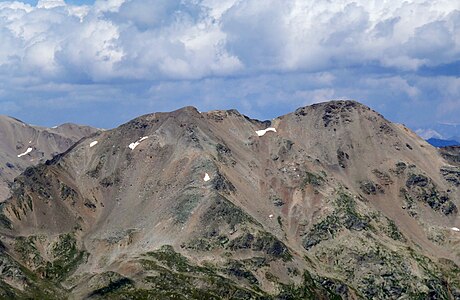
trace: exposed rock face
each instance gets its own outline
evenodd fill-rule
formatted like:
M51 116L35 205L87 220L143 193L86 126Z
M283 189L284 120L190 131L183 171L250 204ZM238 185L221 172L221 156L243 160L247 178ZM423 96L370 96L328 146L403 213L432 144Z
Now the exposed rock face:
M74 299L183 299L278 299L454 299L460 295L460 235L450 228L460 227L458 212L460 201L456 169L433 148L405 127L391 123L367 107L352 101L334 101L300 108L293 113L263 123L246 117L234 110L200 113L190 106L170 113L158 113L142 116L115 129L99 133L76 144L68 151L43 164L26 169L12 184L11 197L3 204L0 219L4 258L19 270L17 278L8 273L1 273L0 291L25 296L33 294L41 284L47 284L49 297L61 298L59 291ZM275 128L259 136L256 131Z
M8 190L14 178L22 172L28 167L42 163L51 158L55 155L66 151L77 141L98 131L97 129L87 126L82 126L68 123L52 128L47 128L29 125L19 120L9 117L0 115L0 202L4 200L8 197Z
M460 166L460 146L450 146L452 147L447 147L439 148L439 151L442 156L451 164L453 165Z

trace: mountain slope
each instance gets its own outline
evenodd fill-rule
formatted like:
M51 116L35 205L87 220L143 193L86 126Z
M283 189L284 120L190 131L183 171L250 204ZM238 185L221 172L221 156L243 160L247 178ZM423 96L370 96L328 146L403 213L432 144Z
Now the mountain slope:
M242 115L235 110L200 113L190 106L170 113L158 113L142 116L113 130L102 132L79 142L65 153L44 164L26 169L14 182L11 196L2 207L2 236L6 254L57 289L60 282L73 298L180 298L186 295L195 299L211 298L338 299L420 297L454 298L460 296L460 234L453 228L460 227L458 215L460 169L447 161L431 146L405 127L391 123L367 107L352 101L333 101L305 107L270 121L259 122ZM5 284L28 289L3 274Z
M29 125L19 120L6 116L0 116L0 202L8 197L8 187L16 176L20 174L26 167L38 164L52 158L52 156L65 151L76 142L85 136L95 133L97 130L94 128L72 124L65 124L52 128L47 128Z

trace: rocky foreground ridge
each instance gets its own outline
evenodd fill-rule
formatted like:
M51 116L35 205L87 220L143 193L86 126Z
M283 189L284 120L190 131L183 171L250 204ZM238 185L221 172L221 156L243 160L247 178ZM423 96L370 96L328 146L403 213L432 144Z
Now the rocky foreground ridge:
M191 106L169 113L157 113L141 116L115 129L96 133L78 142L67 151L42 164L28 168L11 183L11 196L1 205L0 294L2 298L71 299L460 299L460 221L458 209L460 205L460 152L456 149L438 151L404 126L392 123L368 107L353 101L333 101L304 107L270 121L253 120L234 110L199 112Z

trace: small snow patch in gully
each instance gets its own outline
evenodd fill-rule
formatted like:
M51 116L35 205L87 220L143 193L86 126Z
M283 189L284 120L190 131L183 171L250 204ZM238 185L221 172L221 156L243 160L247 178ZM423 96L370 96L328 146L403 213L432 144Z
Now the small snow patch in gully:
M25 152L18 155L16 156L19 158L26 155L32 151L34 149L30 147L25 151Z
M147 136L145 136L139 139L139 140L135 142L130 144L128 147L132 150L133 150L143 141L149 137Z
M256 131L256 133L260 138L260 136L264 136L267 132L271 131L273 132L277 132L275 128L271 127L268 128L263 130L260 130Z
M206 182L210 180L210 177L208 173L205 173L205 175L203 179L205 182Z
M91 142L89 146L91 147L89 148L91 148L97 144L98 144L98 141L94 141L92 142Z
M458 232L460 232L460 229L456 227L452 227L451 230Z

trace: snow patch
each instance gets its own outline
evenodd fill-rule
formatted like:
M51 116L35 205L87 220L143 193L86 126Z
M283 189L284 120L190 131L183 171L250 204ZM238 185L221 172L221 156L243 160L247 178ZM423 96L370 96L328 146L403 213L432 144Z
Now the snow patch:
M98 141L94 141L90 143L90 148L91 148L97 144L98 144Z
M271 131L273 132L277 132L275 128L271 127L268 128L263 130L260 130L256 131L256 133L260 138L260 136L264 136L267 132Z
M149 136L145 136L139 139L139 140L135 142L130 144L128 147L132 150L133 150L143 141L149 138L147 137Z
M34 149L30 147L25 151L25 152L18 155L16 156L19 158L26 155L32 151Z
M55 129L59 126L54 126L52 127L51 128L51 129Z
M131 144L128 146L131 150L134 150L140 143L137 141L133 143L129 143Z
M210 177L208 173L205 173L205 175L203 179L205 182L206 182L210 180Z
M460 232L460 229L456 227L452 227L451 230L458 232Z

